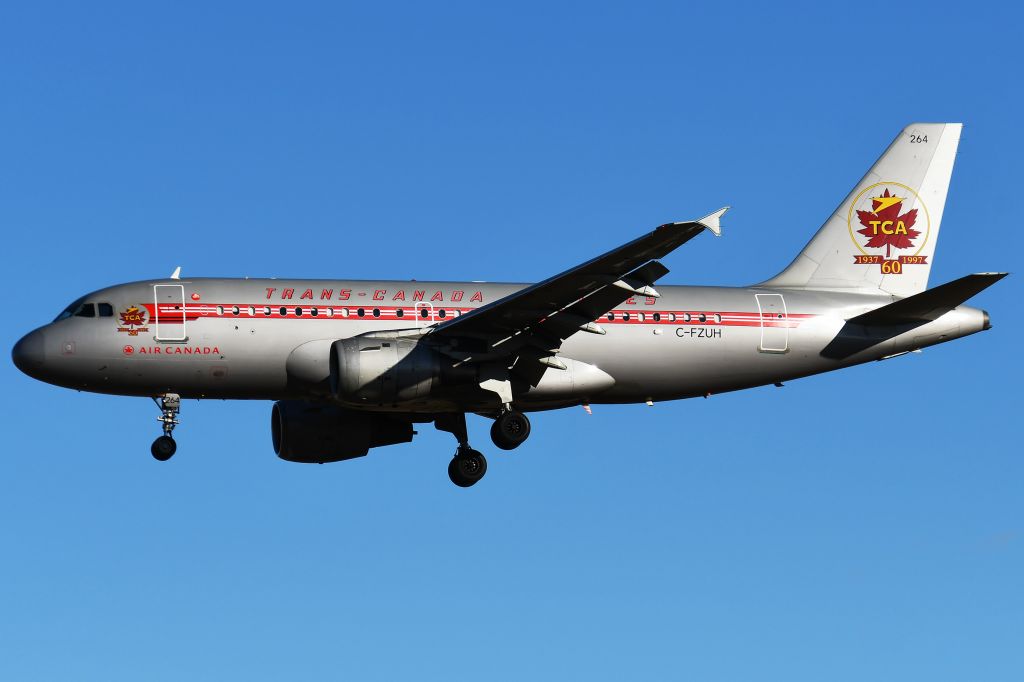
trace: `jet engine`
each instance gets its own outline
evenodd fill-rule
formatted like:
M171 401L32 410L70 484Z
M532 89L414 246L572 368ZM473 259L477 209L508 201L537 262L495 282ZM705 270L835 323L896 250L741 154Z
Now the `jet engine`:
M365 456L370 448L412 441L414 433L411 422L387 415L360 412L325 403L291 400L275 402L272 411L272 437L275 453L283 460L304 463L325 463Z
M456 369L433 348L417 340L389 337L360 336L337 341L331 346L330 365L330 385L332 394L343 402L360 404L391 405L429 399L441 386L450 387L460 383L472 383L475 379L475 369Z

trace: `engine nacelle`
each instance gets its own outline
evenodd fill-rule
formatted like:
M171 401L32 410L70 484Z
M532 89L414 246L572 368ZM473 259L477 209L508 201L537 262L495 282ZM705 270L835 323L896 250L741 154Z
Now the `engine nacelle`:
M325 463L365 456L370 448L412 441L414 433L411 422L385 415L348 410L334 405L294 400L275 402L272 411L272 437L275 453L283 460L304 463Z
M333 395L343 401L351 403L385 405L427 399L442 383L442 369L450 363L442 363L441 355L431 347L411 339L368 337L361 336L337 341L332 344L330 360L330 385Z

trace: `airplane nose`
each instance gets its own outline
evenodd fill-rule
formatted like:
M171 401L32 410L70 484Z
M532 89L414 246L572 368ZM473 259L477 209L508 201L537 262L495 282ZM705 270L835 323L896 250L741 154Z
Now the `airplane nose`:
M42 331L36 330L31 332L18 341L12 350L12 358L14 363L21 371L30 376L34 376L42 366L44 362L44 336Z

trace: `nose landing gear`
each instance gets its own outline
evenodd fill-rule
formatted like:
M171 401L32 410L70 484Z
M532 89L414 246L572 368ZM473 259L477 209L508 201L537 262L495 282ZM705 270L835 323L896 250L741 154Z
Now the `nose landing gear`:
M152 400L159 406L162 415L157 418L162 424L163 434L154 441L151 447L151 454L157 461L167 461L176 453L176 443L172 436L173 429L180 423L177 418L180 411L180 398L178 394L169 393Z

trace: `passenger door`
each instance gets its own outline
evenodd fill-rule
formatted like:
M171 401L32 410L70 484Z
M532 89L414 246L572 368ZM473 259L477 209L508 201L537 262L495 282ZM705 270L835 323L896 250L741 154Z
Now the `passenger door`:
M154 295L155 307L154 311L155 337L157 341L187 341L184 289L183 285L154 284Z
M755 294L760 316L761 335L759 351L769 353L784 353L788 351L788 316L783 296L779 294Z

